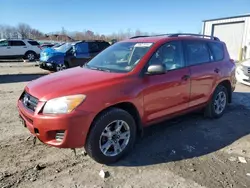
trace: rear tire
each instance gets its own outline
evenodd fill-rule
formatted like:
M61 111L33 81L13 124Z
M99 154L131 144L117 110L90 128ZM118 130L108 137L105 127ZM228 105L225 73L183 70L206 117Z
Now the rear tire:
M106 111L101 114L97 118L93 123L86 142L85 147L87 154L97 162L103 164L110 164L115 162L126 155L130 151L134 145L136 138L136 124L133 118L128 112L118 108L112 108ZM122 127L119 129L118 131L118 127Z
M30 61L34 61L35 60L37 55L36 54L35 52L31 51L30 51L26 53L24 58Z
M212 97L207 105L205 109L205 117L214 118L220 118L224 113L227 107L228 103L228 92L225 86L221 85L218 85L214 92Z

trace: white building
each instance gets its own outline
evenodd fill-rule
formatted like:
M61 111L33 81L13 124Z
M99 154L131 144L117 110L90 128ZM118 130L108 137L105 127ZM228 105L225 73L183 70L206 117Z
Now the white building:
M227 46L230 55L232 59L240 61L241 60L250 58L250 14L245 14L247 15L242 15L231 17L227 17L214 19L206 20L203 21L203 26L202 30L204 35L210 35L218 37L220 40L225 42Z

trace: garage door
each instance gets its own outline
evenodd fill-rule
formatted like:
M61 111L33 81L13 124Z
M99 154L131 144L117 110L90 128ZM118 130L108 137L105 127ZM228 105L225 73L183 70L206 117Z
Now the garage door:
M219 38L220 40L225 42L226 44L231 58L235 60L239 60L239 57L242 46L242 42L244 31L244 27L245 23L243 22L239 22L241 23L231 23L227 24L213 25L213 35Z

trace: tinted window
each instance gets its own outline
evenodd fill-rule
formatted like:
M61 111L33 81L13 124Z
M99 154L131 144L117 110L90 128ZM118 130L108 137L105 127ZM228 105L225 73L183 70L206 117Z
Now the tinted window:
M76 44L75 49L76 49L76 53L79 54L84 54L88 53L89 49L88 51L88 43L84 42L85 43L80 43Z
M165 44L158 49L151 58L149 62L149 65L154 64L164 64L167 70L171 70L181 68L185 66L183 58L183 55L181 42L177 41L173 41Z
M27 42L33 46L36 46L41 45L36 41L29 41Z
M185 41L187 60L188 64L190 65L194 65L203 63L210 62L210 56L208 48L206 43L201 41Z
M8 41L7 40L3 40L1 41L0 42L0 47L3 46L8 46Z
M10 46L25 46L25 43L22 41L9 41Z
M219 61L223 59L224 58L224 54L223 45L221 43L209 42L208 44L211 51L213 55L213 60L215 61Z
M106 42L100 42L99 45L100 50L104 50L106 48L110 46L110 44Z
M99 52L100 50L98 44L99 43L94 42L90 42L88 43L89 45L89 52L91 53L95 52Z

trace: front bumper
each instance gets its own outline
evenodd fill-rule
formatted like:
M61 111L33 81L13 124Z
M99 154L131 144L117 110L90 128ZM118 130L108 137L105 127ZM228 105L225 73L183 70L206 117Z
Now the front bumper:
M237 81L243 84L250 86L250 76L244 74L244 72L241 68L237 67L236 70L236 77Z
M55 63L47 62L39 61L39 67L42 69L52 71L56 71L56 64Z
M23 121L26 128L42 142L49 145L60 148L80 148L84 146L89 128L94 117L93 113L78 110L74 110L71 114L57 115L44 115L40 113L45 103L43 102L39 102L36 108L35 112L28 109L24 106L22 101L19 100L17 105L19 113L19 115ZM64 133L61 140L56 139L56 135L63 132Z

